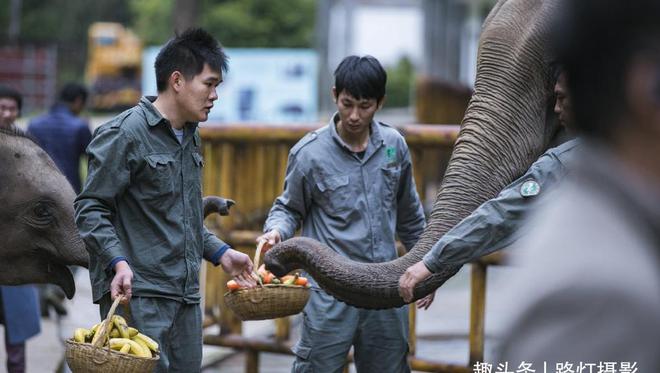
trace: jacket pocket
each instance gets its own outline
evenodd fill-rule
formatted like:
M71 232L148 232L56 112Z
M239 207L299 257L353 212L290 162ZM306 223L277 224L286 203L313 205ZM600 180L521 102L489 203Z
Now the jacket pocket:
M176 165L175 158L170 154L151 154L144 157L148 167L145 168L144 180L142 180L142 191L147 198L155 198L164 195L173 193L176 174Z
M381 167L382 183L383 201L388 209L389 208L396 205L396 201L398 192L398 188L401 172L401 167Z
M319 190L323 204L322 208L326 209L328 213L334 213L344 211L351 208L351 194L348 175L342 175L333 177L325 178L316 183L317 189Z
M313 373L314 371L311 362L309 361L309 357L311 353L311 347L303 346L297 344L292 350L296 358L293 364L292 369L292 373Z

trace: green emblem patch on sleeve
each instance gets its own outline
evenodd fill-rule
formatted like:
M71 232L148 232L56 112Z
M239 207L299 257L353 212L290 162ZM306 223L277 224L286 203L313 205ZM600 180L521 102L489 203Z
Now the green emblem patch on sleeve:
M530 197L535 196L539 194L541 189L539 184L534 180L526 180L522 185L520 189L520 192L523 197Z
M386 162L389 164L394 163L396 160L396 148L392 147L387 147L386 150Z

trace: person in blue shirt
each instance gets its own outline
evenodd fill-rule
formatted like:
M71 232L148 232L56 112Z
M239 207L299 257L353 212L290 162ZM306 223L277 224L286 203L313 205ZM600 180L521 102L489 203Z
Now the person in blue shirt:
M76 83L66 83L60 92L58 100L47 114L33 119L28 126L28 133L35 137L41 146L50 156L69 181L76 193L81 191L81 177L79 171L80 158L85 154L85 150L91 139L91 133L87 122L78 116L85 107L88 91L84 86Z
M572 137L572 116L571 101L568 95L566 75L561 67L557 67L557 79L554 89L556 99L554 109L562 131L557 136L563 143L546 151L537 161L533 163L526 173L503 189L496 197L485 202L445 234L420 261L407 269L399 279L399 293L405 301L410 302L413 298L413 290L416 285L438 271L445 265L462 265L483 256L507 247L519 238L521 234L520 228L539 195L553 189L563 179L567 172L567 164L580 143L579 139L575 138L565 141L566 137ZM427 297L417 302L417 307L427 309L433 301L433 297Z

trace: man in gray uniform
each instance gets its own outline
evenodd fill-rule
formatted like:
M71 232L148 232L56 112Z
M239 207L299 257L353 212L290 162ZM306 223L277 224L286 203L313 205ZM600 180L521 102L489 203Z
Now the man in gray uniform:
M344 59L335 71L335 86L331 89L338 111L327 126L306 135L290 151L283 194L276 199L264 227L265 234L257 240L266 240L270 246L292 237L302 222L302 235L318 240L342 255L357 261L375 263L396 259L395 234L409 250L415 244L425 225L423 210L413 180L410 154L404 139L395 129L373 120L374 114L382 106L385 93L386 73L376 58L351 56ZM385 310L368 310L355 308L337 300L323 291L312 281L312 294L303 314L304 318L301 338L294 348L296 358L292 372L342 372L350 346L354 345L356 369L361 372L408 372L407 356L408 346L408 307Z
M403 299L408 302L412 300L414 286L441 269L445 265L464 264L508 246L518 239L521 234L520 228L532 207L537 195L553 189L563 179L567 172L566 164L579 144L580 139L572 139L546 151L528 170L525 174L506 187L494 198L485 202L444 235L420 261L406 270L399 280L399 291ZM556 97L554 109L561 127L571 136L571 102L567 92L566 74L560 71L554 90ZM429 308L432 298L427 298L417 303L420 308Z
M218 265L244 285L249 286L255 283L251 278L252 264L248 256L232 249L206 229L203 224L201 180L203 163L197 123L207 120L209 112L217 98L216 88L222 81L222 72L226 70L226 57L219 43L203 29L191 29L172 39L160 50L155 63L158 97L143 97L140 103L98 128L87 150L89 158L89 172L84 188L75 201L76 222L90 255L90 275L94 302L99 303L101 316L105 317L113 300L122 295L129 304L131 324L158 342L161 352L157 372L197 372L201 370L202 346L202 318L200 305L199 274L203 258Z

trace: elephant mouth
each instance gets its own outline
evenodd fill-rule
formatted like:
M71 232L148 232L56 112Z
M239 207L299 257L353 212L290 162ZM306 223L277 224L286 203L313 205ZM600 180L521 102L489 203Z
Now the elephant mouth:
M61 287L65 294L68 299L72 299L75 294L75 284L72 272L67 266L50 262L48 264L48 271L49 281Z

